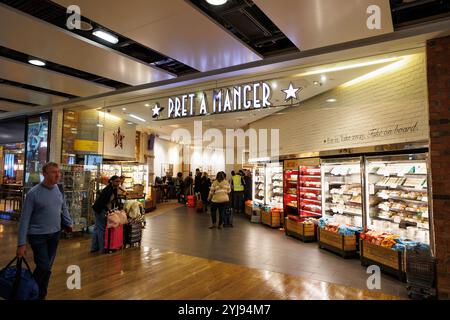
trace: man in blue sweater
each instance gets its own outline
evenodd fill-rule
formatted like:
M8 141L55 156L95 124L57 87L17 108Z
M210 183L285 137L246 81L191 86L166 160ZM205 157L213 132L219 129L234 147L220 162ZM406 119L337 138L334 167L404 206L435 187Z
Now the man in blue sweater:
M36 266L33 275L39 287L39 299L45 299L46 295L52 267L56 254L61 227L65 228L66 232L71 232L72 220L65 202L64 198L57 185L61 176L58 164L50 162L43 166L43 172L44 178L43 182L33 187L26 195L19 225L17 256L21 257L25 254L26 248L26 239L28 235L28 241L33 251L34 259Z

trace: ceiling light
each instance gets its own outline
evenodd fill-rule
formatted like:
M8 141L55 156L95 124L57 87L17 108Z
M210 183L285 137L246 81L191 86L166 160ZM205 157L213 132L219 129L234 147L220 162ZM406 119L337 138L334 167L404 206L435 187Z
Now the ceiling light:
M329 98L331 99L327 99L326 102L332 103L337 101L337 99L333 98Z
M324 82L327 80L327 77L324 75L321 76L321 81Z
M101 124L97 124L97 127L103 127L103 125Z
M146 104L143 106L147 107L150 107L150 104Z
M126 123L129 125L130 125L134 124L131 122Z
M313 81L313 83L316 87L317 86L321 84L317 81Z
M146 122L146 120L137 116L133 114L130 114L130 118L131 117L135 119L139 120L143 122Z
M85 31L91 31L93 28L92 24L86 21L83 21L83 19L80 23L80 30Z
M126 111L127 109L126 108L122 108L122 111Z
M276 89L277 87L277 82L273 82L272 85L272 87Z
M29 59L28 62L33 65L40 66L44 66L47 64L43 61L38 59Z
M216 5L216 6L225 4L228 1L226 0L206 0L206 2L212 5Z
M345 70L357 68L374 65L384 63L397 61L400 59L396 57L392 57L394 58L389 58L359 63L351 64L323 69L315 70L302 73L295 75L298 76L303 76L319 74Z
M98 29L94 31L93 34L94 35L104 40L113 44L117 44L119 40L118 37L110 33L104 31L100 29Z

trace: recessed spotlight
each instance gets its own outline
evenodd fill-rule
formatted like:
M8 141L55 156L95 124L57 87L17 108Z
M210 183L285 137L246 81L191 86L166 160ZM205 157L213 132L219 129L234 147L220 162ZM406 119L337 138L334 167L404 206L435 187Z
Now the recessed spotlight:
M44 66L47 64L43 61L38 59L29 59L28 62L33 65L40 66Z
M212 5L216 5L216 6L225 4L228 1L226 0L206 0L206 2Z
M317 86L321 84L320 83L319 81L313 81L313 85Z
M98 30L93 31L93 35L113 44L117 44L119 40L118 37L112 34L100 29L96 29Z
M134 124L131 122L126 123L129 125L130 125Z
M277 87L277 82L272 82L272 87L276 89Z
M127 109L126 108L122 108L122 111L126 111Z
M85 31L91 31L93 28L92 24L86 21L83 21L83 19L80 23L80 30Z
M337 101L337 99L333 98L329 98L331 99L327 99L326 102L332 103Z
M103 127L103 125L101 124L97 124L97 127Z
M327 77L324 75L321 76L321 81L324 82L327 80Z
M150 107L150 104L146 104L143 106L147 107Z

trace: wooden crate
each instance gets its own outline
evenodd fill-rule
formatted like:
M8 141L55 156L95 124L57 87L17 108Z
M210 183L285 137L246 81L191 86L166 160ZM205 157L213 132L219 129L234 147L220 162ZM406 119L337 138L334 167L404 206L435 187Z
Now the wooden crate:
M318 237L319 248L327 249L341 255L344 258L348 258L353 257L357 255L357 248L356 237L355 235L351 236L347 236L341 235L337 233L328 231L324 229L319 228L317 233Z
M406 277L404 261L404 251L397 251L374 244L364 240L360 239L360 253L361 263L363 266L374 265L372 264L378 265L383 272L396 276L399 280L404 282L406 281Z
M264 210L262 210L261 213L261 221L262 223L271 227L277 228L281 226L280 219L280 212L271 212L273 211L268 212Z
M249 218L251 218L253 209L253 205L245 204L245 215Z
M317 228L316 225L312 224L307 224L289 219L287 216L284 221L285 221L285 231L286 235L292 236L301 240L305 242L311 242L316 241L316 232Z

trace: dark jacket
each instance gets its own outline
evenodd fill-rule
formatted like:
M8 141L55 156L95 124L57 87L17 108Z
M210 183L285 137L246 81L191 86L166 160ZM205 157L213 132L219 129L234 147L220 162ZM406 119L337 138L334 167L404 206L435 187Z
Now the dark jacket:
M108 210L107 206L113 194L114 194L114 200L113 198L111 207L113 208L116 207L120 207L120 203L118 197L117 189L114 189L111 184L108 184L100 193L97 197L93 206L94 211L98 213L99 213L104 210L106 211Z
M202 201L207 201L210 190L211 184L211 180L208 178L201 177L200 188L200 192Z
M196 193L200 192L201 182L202 178L201 174L195 176L194 185L194 192Z

